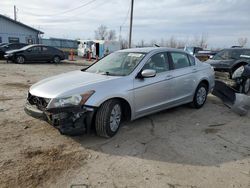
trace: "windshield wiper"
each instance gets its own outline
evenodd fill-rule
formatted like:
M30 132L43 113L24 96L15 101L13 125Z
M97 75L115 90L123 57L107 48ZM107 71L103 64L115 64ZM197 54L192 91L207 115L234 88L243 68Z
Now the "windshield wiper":
M121 76L121 75L113 73L111 73L107 71L105 72L100 73L103 75L112 76Z
M106 71L107 72L101 72L102 75L110 75L110 72Z

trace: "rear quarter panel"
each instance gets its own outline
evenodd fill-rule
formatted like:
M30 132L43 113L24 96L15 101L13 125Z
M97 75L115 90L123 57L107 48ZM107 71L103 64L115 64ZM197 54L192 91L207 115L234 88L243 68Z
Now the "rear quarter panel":
M214 87L215 81L214 82L215 78L215 74L213 69L210 64L205 63L197 62L197 69L198 67L197 78L198 82L197 85L197 87L199 83L203 81L203 80L208 81L209 85L209 92L211 92Z

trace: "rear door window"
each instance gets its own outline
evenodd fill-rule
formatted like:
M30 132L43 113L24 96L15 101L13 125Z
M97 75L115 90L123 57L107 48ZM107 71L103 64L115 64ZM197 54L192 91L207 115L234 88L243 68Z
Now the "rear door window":
M188 55L191 66L194 66L195 64L195 58L193 56L189 55Z
M179 69L183 68L191 66L190 65L190 64L187 54L183 53L176 52L172 52L170 53L173 63L173 65L175 69Z
M48 50L48 48L46 47L42 47L42 50L45 52L49 51Z
M39 46L35 46L37 47L32 47L31 50L33 52L40 52L41 51L41 47Z

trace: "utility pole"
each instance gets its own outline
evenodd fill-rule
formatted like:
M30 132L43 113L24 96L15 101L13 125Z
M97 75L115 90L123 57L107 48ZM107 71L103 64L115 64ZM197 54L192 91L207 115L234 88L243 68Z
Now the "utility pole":
M123 38L121 36L122 26L120 26L119 33L119 42L121 42L121 38Z
M14 20L16 21L17 20L17 16L16 5L14 5Z
M130 25L129 40L129 48L131 48L132 42L132 33L133 19L133 12L134 4L134 0L131 0L131 8L130 21Z

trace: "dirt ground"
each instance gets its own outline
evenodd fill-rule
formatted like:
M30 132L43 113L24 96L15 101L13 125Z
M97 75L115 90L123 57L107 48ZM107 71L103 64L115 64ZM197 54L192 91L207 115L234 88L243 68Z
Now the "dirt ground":
M124 124L117 135L111 139L98 138L95 134L78 137L69 137L61 135L57 130L45 122L28 117L23 110L28 89L33 83L49 76L81 68L81 66L65 64L58 65L48 64L29 64L23 65L7 64L1 60L0 65L0 187L79 187L149 187L184 188L239 188L250 188L250 133L249 116L241 117L235 114L222 104L220 100L210 94L206 104L202 109L198 110L183 106L155 114Z

